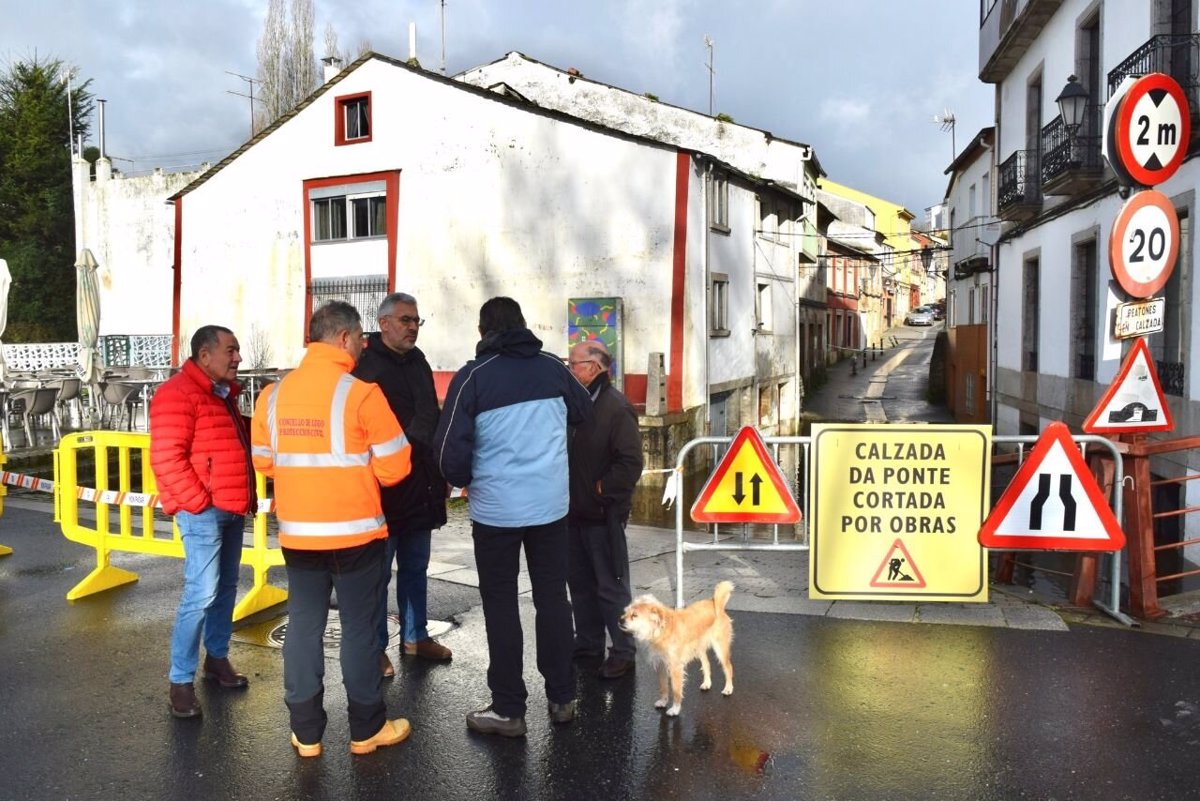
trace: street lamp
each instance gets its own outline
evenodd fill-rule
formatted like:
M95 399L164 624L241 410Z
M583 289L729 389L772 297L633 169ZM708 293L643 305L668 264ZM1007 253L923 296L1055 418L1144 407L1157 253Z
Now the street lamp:
M1056 99L1058 107L1069 137L1073 139L1083 121L1089 98L1088 92L1078 81L1077 75L1070 75L1067 83Z
M925 246L920 249L919 254L924 272L929 275L933 257L933 250L927 246Z

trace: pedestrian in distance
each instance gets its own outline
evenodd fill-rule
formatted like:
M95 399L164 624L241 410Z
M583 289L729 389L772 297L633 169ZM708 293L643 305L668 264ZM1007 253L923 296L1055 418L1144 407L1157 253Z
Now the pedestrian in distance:
M388 720L378 660L379 597L387 528L380 502L380 485L393 486L409 475L411 447L378 386L354 378L351 373L363 348L361 318L353 305L331 300L313 313L309 327L309 344L300 366L259 394L252 427L254 466L273 479L278 534L288 576L288 625L283 649L285 698L290 714L292 744L302 758L320 756L327 719L323 704L325 663L322 640L327 621L331 589L336 589L341 626L340 663L348 708L351 754L366 754L407 739L412 728L405 718Z
M248 424L236 405L240 387L236 379L241 358L239 342L230 329L215 325L204 325L191 338L191 354L180 371L160 386L149 407L150 460L164 512L174 515L184 550L183 589L171 638L169 709L176 718L198 718L203 714L193 687L202 639L205 651L203 677L227 689L247 688L249 680L231 666L228 654L243 542L245 516L256 506L255 477L251 462Z
M388 641L387 611L388 589L393 561L396 567L396 595L401 624L403 654L436 661L448 661L453 657L450 649L429 637L427 614L427 571L430 558L432 531L446 524L447 483L437 468L431 448L440 412L432 372L425 355L416 344L423 321L419 315L416 298L402 292L387 295L378 309L379 332L370 334L353 376L378 385L410 442L412 470L408 477L395 486L381 488L382 504L388 527L381 596L382 613L379 626L380 670L385 679L394 676L394 667L386 652Z
M487 677L492 703L465 716L468 728L481 733L518 737L525 735L527 691L523 676L523 635L519 614L517 583L520 552L524 548L536 614L537 667L543 676L550 720L567 724L575 717L575 672L572 660L572 618L567 592L568 426L586 423L591 417L591 398L558 357L542 351L542 343L527 327L518 302L508 297L493 297L480 308L476 355L452 379L434 441L440 471L454 486L469 486L469 508L489 656Z
M625 527L631 508L633 494L644 464L637 418L632 406L610 380L611 357L603 341L591 340L575 344L569 354L570 371L587 389L593 404L593 418L575 428L570 447L569 573L568 580L575 625L574 654L576 658L602 657L605 649L605 632L612 643L598 673L601 678L614 679L624 676L635 666L636 643L620 626L620 618L632 600L629 579L629 564Z

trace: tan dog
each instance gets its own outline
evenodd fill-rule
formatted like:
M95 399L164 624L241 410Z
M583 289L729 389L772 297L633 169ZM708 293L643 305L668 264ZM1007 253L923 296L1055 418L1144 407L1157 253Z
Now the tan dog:
M677 716L681 710L685 668L692 660L699 659L703 675L702 690L708 690L712 686L710 664L706 652L711 648L720 661L725 677L725 684L722 694L727 696L733 693L733 673L730 655L733 634L732 622L725 609L733 588L732 582L722 581L715 586L714 598L698 601L681 610L666 606L650 595L641 596L626 608L620 623L620 627L648 647L656 664L660 688L660 697L654 705L658 709L667 708L669 692L673 690L672 704L666 711L667 716Z

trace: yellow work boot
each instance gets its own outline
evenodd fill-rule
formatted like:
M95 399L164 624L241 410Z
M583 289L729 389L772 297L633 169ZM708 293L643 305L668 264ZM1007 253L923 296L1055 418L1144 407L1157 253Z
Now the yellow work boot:
M369 739L361 741L352 740L350 744L350 753L359 755L372 753L379 747L395 745L408 738L411 732L411 726L406 719L402 718L386 721L378 732Z
M320 742L313 744L307 744L301 743L294 733L291 736L291 743L296 750L299 756L303 758L311 758L320 756L322 752L322 747Z

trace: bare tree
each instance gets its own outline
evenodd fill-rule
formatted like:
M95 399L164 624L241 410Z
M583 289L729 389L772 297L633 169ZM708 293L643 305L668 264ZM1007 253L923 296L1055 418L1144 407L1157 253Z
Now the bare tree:
M257 49L261 104L256 119L256 133L293 108L319 85L317 62L313 53L314 21L315 14L313 0L291 0L290 12L285 0L268 0L268 10Z
M269 333L256 324L252 324L248 345L248 360L250 369L264 369L270 367L273 359L273 351Z

